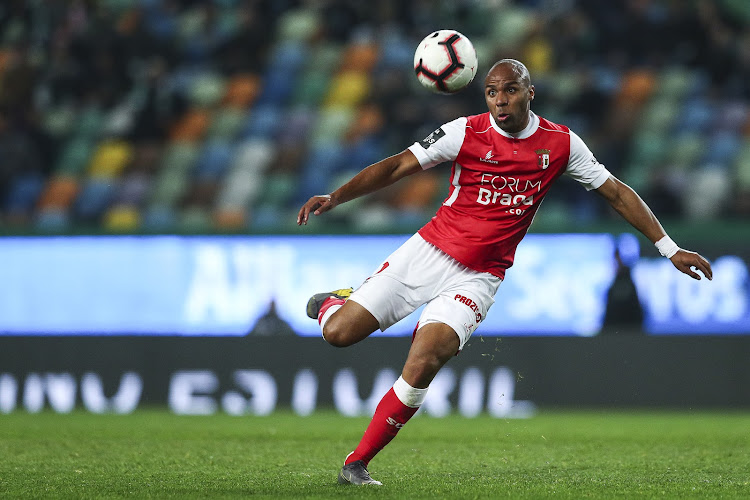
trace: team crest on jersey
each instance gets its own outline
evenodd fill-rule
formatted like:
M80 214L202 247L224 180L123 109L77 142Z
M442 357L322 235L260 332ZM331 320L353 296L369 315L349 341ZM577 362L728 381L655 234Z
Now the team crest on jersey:
M420 145L425 149L427 149L438 140L442 137L445 136L445 132L442 128L438 128L427 136L427 137L420 142Z
M549 167L550 161L550 149L536 149L535 152L538 156L538 160L537 164L541 169L545 169Z

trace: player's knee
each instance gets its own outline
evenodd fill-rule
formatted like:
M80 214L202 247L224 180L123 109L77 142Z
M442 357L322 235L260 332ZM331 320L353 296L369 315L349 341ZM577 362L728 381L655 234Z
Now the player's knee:
M409 383L418 387L425 387L430 384L445 362L436 356L421 356L417 358L409 360L404 368L404 373L407 374Z
M340 321L336 321L336 318L332 317L325 323L322 332L323 338L331 345L337 347L346 347L354 343L351 339L349 329Z

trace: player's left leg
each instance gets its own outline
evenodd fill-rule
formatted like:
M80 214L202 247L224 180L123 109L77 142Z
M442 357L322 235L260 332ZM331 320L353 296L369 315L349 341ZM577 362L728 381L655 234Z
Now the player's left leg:
M365 308L353 301L348 300L353 292L351 288L313 295L309 300L307 306L307 315L311 318L318 320L324 340L336 347L346 347L365 339L379 327L377 319Z
M419 328L415 336L400 378L381 400L369 425L357 448L347 457L339 477L339 483L364 484L380 484L369 476L367 466L372 458L389 443L406 423L417 411L425 399L429 385L443 365L456 354L460 346L460 339L453 328L443 323L435 322Z

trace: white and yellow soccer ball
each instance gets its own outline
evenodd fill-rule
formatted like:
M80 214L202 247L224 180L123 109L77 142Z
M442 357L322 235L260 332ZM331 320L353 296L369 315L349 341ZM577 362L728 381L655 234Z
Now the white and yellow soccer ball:
M445 29L436 31L428 35L419 43L414 56L414 67L417 78L422 85L433 92L445 94L450 94L458 92L470 84L476 75L478 63L476 52L472 43L467 37L454 30Z

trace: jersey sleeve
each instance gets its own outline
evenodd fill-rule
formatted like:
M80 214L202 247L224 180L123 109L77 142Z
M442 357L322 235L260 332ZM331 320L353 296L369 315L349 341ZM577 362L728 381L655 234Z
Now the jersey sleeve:
M443 125L434 131L421 141L415 143L408 148L416 157L423 169L427 169L444 162L449 161L454 161L457 157L463 143L465 136L467 118L463 117L454 120Z
M588 190L598 189L609 177L610 173L595 157L580 137L570 130L570 151L569 162L565 174L571 177L582 184Z

